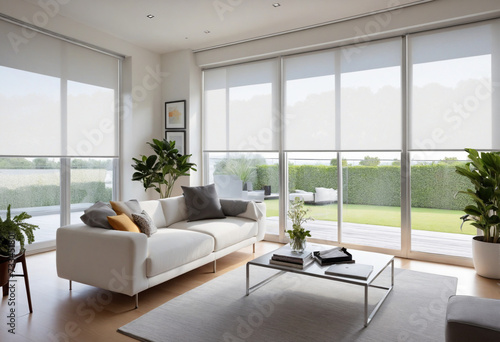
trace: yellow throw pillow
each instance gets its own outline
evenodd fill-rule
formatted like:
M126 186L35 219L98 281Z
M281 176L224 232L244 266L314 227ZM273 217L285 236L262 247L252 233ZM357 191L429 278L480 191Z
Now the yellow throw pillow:
M140 231L137 225L125 214L119 214L121 215L113 216L108 216L107 218L110 225L116 230L134 232L140 233Z

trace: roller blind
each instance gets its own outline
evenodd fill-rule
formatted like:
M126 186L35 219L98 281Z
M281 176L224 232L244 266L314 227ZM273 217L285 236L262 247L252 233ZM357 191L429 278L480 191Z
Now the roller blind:
M28 39L24 34L27 30L8 22L0 20L0 117L2 124L2 133L0 137L0 156L43 156L118 157L119 74L121 62L118 58L92 50L40 33L36 33Z
M341 49L341 72L340 106L341 114L340 123L341 143L338 149L355 151L372 150L400 150L402 146L401 70L402 50L402 40L397 38L365 44Z
M402 54L402 40L398 38L348 47L284 58L285 106L284 122L285 150L292 151L318 151L335 150L339 151L398 150L402 148L401 66Z
M333 150L337 149L336 140L337 135L336 128L336 116L335 69L336 51L331 51L307 54L284 58L285 105L284 118L285 150L293 151L322 150Z
M495 94L499 92L500 72L500 20L495 20L487 23L435 31L429 33L410 35L409 42L411 77L410 150L462 150L466 147L481 149L500 149L500 136L497 131L500 126L500 98Z
M279 98L278 77L278 60L268 60L264 61L208 70L204 71L204 145L206 151L270 151L277 150L279 146L279 115L277 110Z

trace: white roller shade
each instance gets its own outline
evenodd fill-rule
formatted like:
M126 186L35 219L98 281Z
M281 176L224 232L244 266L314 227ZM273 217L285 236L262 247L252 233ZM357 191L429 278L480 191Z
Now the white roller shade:
M401 66L402 44L401 39L392 39L390 40L370 43L343 49L341 56L341 67L342 71L341 78L340 100L341 108L340 128L341 140L340 150L400 150L402 146L402 131L401 120L402 116L401 99L402 95L401 88Z
M285 105L284 123L285 145L285 150L293 151L322 150L336 150L336 121L335 66L335 51L329 51L288 57L284 59Z
M355 46L289 57L284 59L285 99L284 131L285 137L285 151L313 151L400 150L402 146L401 70L402 48L401 39L392 39Z
M278 64L276 60L263 61L204 71L204 103L205 151L272 151L278 149L279 131L279 116L276 110L279 97L278 84Z
M118 121L119 75L120 59L95 51L40 33L32 33L32 37L26 38L25 32L31 32L14 24L0 20L0 117L3 132L0 136L0 156L53 156L118 157Z
M411 97L410 134L410 150L462 150L466 147L481 149L500 149L500 139L498 129L500 122L500 98L496 95L499 91L500 71L500 21L496 20L488 23L436 31L410 36Z

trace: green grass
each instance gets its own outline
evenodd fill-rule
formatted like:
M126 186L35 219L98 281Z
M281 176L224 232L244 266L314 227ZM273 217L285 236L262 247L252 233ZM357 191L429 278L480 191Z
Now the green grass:
M441 232L472 235L476 235L475 228L465 223L462 232L460 229L462 211L456 210L430 209L428 208L412 208L411 215L412 229ZM343 209L344 222L397 227L401 227L401 211L399 207L360 205L346 204ZM337 221L337 204L331 204L329 205L305 205L306 208L310 209L310 216L317 220L333 221ZM267 216L279 216L279 200L266 200Z

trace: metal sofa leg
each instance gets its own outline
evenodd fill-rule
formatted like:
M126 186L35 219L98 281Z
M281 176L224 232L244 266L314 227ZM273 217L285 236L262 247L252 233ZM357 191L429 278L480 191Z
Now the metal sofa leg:
M213 263L213 273L216 273L216 260L214 260Z
M72 288L72 280L69 280L69 289L71 292Z
M255 242L253 245L253 252L255 255Z
M138 292L135 296L135 309L139 308L138 307Z

